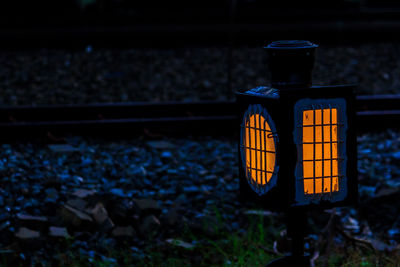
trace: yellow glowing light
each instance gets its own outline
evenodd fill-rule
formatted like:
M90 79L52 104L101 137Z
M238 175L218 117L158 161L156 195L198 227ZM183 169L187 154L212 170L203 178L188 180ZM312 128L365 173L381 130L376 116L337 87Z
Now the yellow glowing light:
M260 185L265 185L271 178L273 174L275 165L275 153L276 153L274 140L270 126L263 116L259 114L255 114L250 116L246 123L244 136L247 173L250 174L252 180Z
M304 194L317 194L334 192L339 191L338 174L338 143L337 108L325 109L307 110L303 111L303 167L304 189Z

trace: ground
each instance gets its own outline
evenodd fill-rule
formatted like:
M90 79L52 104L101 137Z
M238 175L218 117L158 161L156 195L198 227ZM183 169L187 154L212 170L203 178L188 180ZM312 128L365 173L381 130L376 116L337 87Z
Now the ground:
M228 82L228 47L199 47L168 49L131 49L123 50L101 49L88 45L85 50L60 50L0 51L1 66L0 71L0 104L11 105L68 104L104 102L155 101L167 101L233 99L235 92L269 84L269 74L265 49L261 47L239 47L232 50L231 78ZM358 83L358 94L387 94L400 93L400 46L395 43L371 43L367 44L340 45L332 46L323 44L318 48L314 74L314 84L331 84Z
M237 198L238 189L236 140L225 139L199 138L158 140L141 139L110 141L69 137L64 145L48 145L37 143L3 145L0 154L1 189L0 206L1 211L0 226L1 246L0 257L3 264L69 264L86 266L92 264L106 266L136 264L142 266L186 266L190 264L201 266L262 266L269 261L282 255L289 250L289 242L286 236L283 214L260 210L254 205L240 203ZM398 266L400 262L400 222L398 202L400 198L399 183L400 133L395 130L377 134L367 134L358 137L359 159L360 201L358 207L348 207L310 213L306 249L311 255L316 266Z

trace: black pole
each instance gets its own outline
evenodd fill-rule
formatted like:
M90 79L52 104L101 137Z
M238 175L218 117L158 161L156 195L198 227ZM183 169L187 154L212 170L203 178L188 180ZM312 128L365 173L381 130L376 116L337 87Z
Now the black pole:
M284 41L277 41L270 44L266 47L269 55L269 67L271 74L271 87L283 90L291 91L300 88L310 87L312 84L312 74L315 58L315 51L318 46L308 41L296 40L286 40ZM283 258L271 262L268 266L272 267L277 266L286 266L309 267L310 263L309 255L304 255L304 241L307 225L307 214L305 208L295 207L287 209L287 233L292 242L292 249L291 254Z
M304 253L304 239L306 235L307 225L307 212L303 209L297 208L293 208L288 210L286 215L287 234L291 241L292 245L291 250L292 248L291 254L284 257L271 262L266 266L271 267L284 267L288 266L305 267L310 267L310 259L309 255Z
M287 212L287 233L289 238L291 238L292 242L292 255L296 257L299 256L303 256L304 254L304 241L306 226L306 220L307 220L305 211L301 211L292 209Z

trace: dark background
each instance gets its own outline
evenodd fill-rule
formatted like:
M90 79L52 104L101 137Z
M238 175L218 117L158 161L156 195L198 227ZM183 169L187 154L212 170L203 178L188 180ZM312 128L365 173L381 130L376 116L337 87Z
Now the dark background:
M216 1L160 1L156 0L144 1L109 0L80 0L70 1L7 1L0 6L0 27L3 31L2 46L11 43L16 46L14 38L42 46L79 44L79 41L89 41L93 44L108 46L157 46L162 47L189 44L226 44L234 39L236 44L256 44L275 39L299 38L342 43L364 39L364 41L377 41L377 38L398 38L393 34L398 27L400 5L394 1L351 0L333 1L295 1L226 0ZM105 37L114 37L111 40Z
M74 1L7 1L0 4L0 91L0 105L32 105L107 102L168 101L234 99L234 92L270 84L264 48L271 41L283 39L305 39L319 44L313 82L320 84L359 83L358 94L391 94L400 92L400 50L397 45L400 31L400 5L395 1L323 1L261 1L253 0L211 1L163 1L78 0Z
M400 94L400 4L396 1L327 1L253 1L248 0L196 1L61 0L57 1L7 1L0 3L0 105L4 122L0 137L7 134L8 126L22 125L18 133L29 138L34 135L24 127L25 120L8 112L10 107L70 104L220 100L234 100L234 92L270 84L265 47L271 41L282 39L305 39L319 44L313 78L318 85L357 83L357 94ZM11 266L94 265L215 266L242 264L260 266L290 251L282 214L268 212L238 201L238 161L237 140L226 137L232 133L225 127L220 138L187 136L195 129L181 123L184 138L173 138L148 129L135 128L133 124L123 124L134 134L123 140L105 140L54 132L45 125L59 125L57 121L42 121L47 117L65 120L81 130L86 113L70 119L63 106L58 106L56 114L45 108L27 115L44 129L45 141L5 143L0 145L0 263ZM327 211L316 211L310 215L307 247L317 266L376 266L396 266L400 260L400 189L400 136L398 130L388 130L381 133L358 134L359 206ZM88 116L99 128L86 123L86 129L112 132L115 136L131 133L116 129L115 124L101 124L111 119L98 110ZM134 112L120 112L115 119L152 117L137 105ZM214 105L214 109L206 110L207 114L226 109ZM192 113L177 114L190 121ZM365 126L373 131L377 130L369 120ZM214 128L223 118L204 128ZM391 105L380 104L384 109L393 107L394 99ZM58 227L57 232L50 232L50 227Z

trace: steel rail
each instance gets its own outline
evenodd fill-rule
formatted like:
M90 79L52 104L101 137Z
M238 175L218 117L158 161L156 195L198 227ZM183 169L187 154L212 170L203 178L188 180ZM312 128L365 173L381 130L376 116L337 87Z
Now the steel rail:
M236 116L236 103L229 101L204 101L200 102L136 103L119 103L76 105L41 106L35 107L30 106L0 107L0 139L7 140L13 139L17 140L45 136L49 134L63 136L67 134L75 134L79 135L120 137L143 135L223 135L229 136L237 134L236 128L240 123ZM376 95L374 96L358 96L356 101L357 119L357 130L360 132L381 130L387 128L400 128L400 95Z
M381 19L368 19L362 18L356 19L341 18L328 20L269 21L257 22L238 22L231 24L226 22L216 23L149 23L145 24L141 23L124 26L112 26L62 27L12 28L0 29L0 47L14 49L25 49L49 47L65 48L67 42L69 48L80 48L89 44L98 47L119 47L128 48L137 47L174 48L184 45L227 45L230 34L235 38L234 45L266 43L266 37L271 40L282 39L289 34L295 38L317 40L329 43L343 42L339 37L346 37L346 42L370 42L388 40L398 41L400 37L396 34L400 29L400 22L397 18Z

